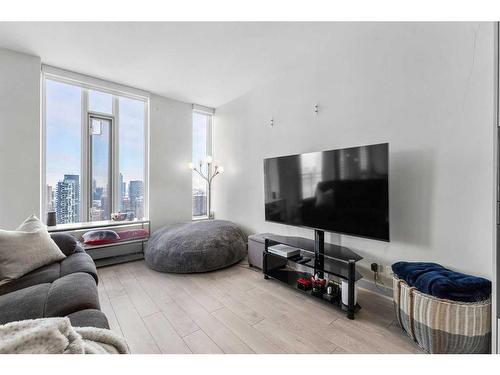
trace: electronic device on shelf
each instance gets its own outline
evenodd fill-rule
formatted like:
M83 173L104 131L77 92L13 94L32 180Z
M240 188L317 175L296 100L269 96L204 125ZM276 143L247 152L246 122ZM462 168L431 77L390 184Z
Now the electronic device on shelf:
M307 257L300 256L300 258L295 261L299 264L303 264L307 263L311 261L311 258ZM292 260L295 260L293 257Z
M287 258L291 258L295 257L300 256L300 249L290 246L283 244L276 244L278 245L270 246L268 249L269 252L282 257Z

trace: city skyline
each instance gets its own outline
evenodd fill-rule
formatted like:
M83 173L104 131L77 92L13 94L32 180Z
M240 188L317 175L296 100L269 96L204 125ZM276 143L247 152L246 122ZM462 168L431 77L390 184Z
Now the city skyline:
M81 209L81 196L80 175L65 174L62 180L58 181L55 188L50 185L46 185L47 202L46 207L47 212L52 211L56 211L57 224L75 223L87 220L80 217ZM124 181L122 187L124 189L119 192L120 196L120 208L114 211L128 213L133 212L135 218L144 218L144 182L141 180L133 180L131 181ZM92 193L92 205L89 213L91 221L109 220L111 212L107 206L108 202L107 191L100 188L95 188Z

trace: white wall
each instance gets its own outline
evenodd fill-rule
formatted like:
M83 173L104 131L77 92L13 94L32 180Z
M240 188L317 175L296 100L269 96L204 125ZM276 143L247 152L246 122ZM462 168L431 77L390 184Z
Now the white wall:
M192 158L192 105L158 96L152 95L150 102L150 215L152 231L163 225L191 219L192 215L192 176L191 171L187 168L187 164Z
M275 156L386 142L390 142L390 210L391 242L387 243L346 236L332 237L343 245L355 248L364 258L364 267L373 261L388 265L399 260L421 260L434 261L459 270L489 277L492 273L494 210L494 136L494 23L408 23L404 24L336 23L324 40L311 40L319 46L317 56L311 56L311 65L290 68L274 80L217 109L216 116L215 156L226 168L226 172L215 184L215 205L217 217L233 220L250 233L269 231L280 234L312 236L312 231L264 222L264 205L263 158ZM317 116L312 110L315 103L320 105ZM272 116L275 127L268 126Z
M0 49L0 228L9 229L17 227L27 216L34 213L39 215L40 207L40 75L41 63L40 58L18 53L4 49Z

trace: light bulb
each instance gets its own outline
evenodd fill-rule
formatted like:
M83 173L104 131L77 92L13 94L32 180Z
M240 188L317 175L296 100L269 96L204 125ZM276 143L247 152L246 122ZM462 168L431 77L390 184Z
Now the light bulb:
M192 170L194 169L194 166L192 162L189 162L188 164L188 168Z
M218 166L218 167L217 171L222 174L223 172L224 174L224 167L222 166Z
M205 159L205 163L210 164L211 164L213 160L212 156L207 156Z

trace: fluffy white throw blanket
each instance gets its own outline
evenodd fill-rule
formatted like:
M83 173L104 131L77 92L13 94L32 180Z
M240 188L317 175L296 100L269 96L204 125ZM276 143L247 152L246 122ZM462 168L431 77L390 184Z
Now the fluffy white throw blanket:
M109 330L91 327L73 327L68 318L42 318L44 319L26 320L0 325L0 354L119 354L125 354L130 352L124 339Z

